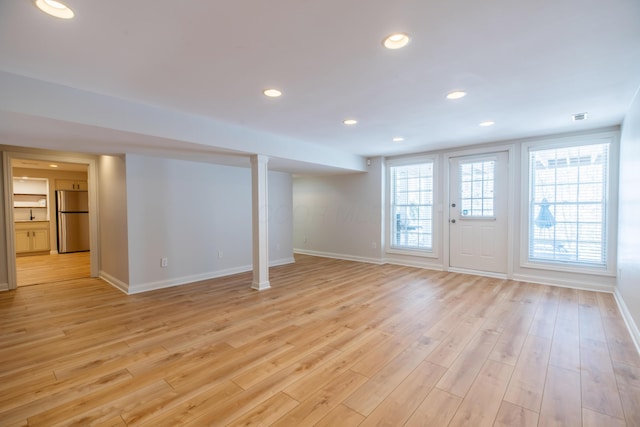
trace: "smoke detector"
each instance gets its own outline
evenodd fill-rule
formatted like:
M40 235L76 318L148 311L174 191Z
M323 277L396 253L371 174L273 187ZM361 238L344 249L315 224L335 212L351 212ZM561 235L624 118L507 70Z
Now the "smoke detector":
M582 112L584 113L577 113L572 115L572 120L575 121L579 121L586 120L588 115L587 112Z

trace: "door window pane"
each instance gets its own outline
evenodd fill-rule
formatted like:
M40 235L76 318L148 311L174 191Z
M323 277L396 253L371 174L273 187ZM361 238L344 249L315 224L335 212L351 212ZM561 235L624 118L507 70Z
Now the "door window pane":
M462 217L494 217L494 198L495 160L488 161L481 161L461 163L459 167L460 179L460 213Z

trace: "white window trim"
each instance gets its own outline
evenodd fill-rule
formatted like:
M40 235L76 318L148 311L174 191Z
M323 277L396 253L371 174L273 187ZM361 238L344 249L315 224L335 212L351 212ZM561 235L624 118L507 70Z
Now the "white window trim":
M617 242L618 191L619 153L619 131L579 135L561 138L530 141L522 144L521 149L521 204L520 209L521 213L520 242L520 267L604 276L616 276ZM600 144L609 143L609 154L608 198L606 206L607 230L607 239L606 246L607 258L605 267L572 264L571 263L535 261L529 260L529 219L530 185L529 157L530 149L541 150L577 146Z
M385 253L391 254L415 256L427 258L439 258L439 245L441 234L439 229L440 219L438 206L439 200L439 167L437 155L428 155L426 156L420 156L401 158L387 159L386 164L386 188L385 192L386 202L385 206L387 214L385 224L385 235L387 244L385 246ZM417 249L410 249L392 248L390 244L393 236L391 236L393 215L391 215L391 178L390 167L403 166L422 163L433 162L433 193L432 216L432 246L431 250Z

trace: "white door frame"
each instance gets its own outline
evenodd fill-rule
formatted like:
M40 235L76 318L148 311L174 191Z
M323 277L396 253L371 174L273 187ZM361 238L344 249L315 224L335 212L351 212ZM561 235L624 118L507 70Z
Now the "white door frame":
M12 177L12 159L20 159L37 160L55 162L74 163L87 165L87 170L89 206L90 252L90 271L91 277L98 277L99 273L98 214L98 195L96 159L85 157L74 157L70 155L62 155L32 152L15 152L7 151L3 153L4 189L5 219L7 258L8 290L15 290L17 286L16 258L15 249L15 235L13 211Z
M516 176L515 170L516 152L516 146L513 144L476 148L444 153L444 165L442 174L445 208L442 213L443 247L443 267L445 271L461 271L463 270L450 268L450 247L449 216L451 200L450 187L451 159L457 157L491 154L498 152L508 152L508 201L507 210L508 214L507 227L507 275L502 274L478 271L467 271L470 273L501 278L512 278L514 271L514 250L515 248L513 236L515 236L515 190L516 184L515 180Z

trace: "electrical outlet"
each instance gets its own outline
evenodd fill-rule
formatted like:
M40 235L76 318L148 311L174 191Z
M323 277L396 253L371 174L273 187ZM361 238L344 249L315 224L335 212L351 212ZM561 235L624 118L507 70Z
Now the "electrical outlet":
M307 236L304 236L303 242L306 243L307 243Z
M223 251L218 251L218 258L221 259L223 258Z
M376 242L372 242L371 244L371 248L375 248L373 249L377 248L377 246Z
M161 259L161 267L163 268L168 267L168 258L164 257L162 258Z

